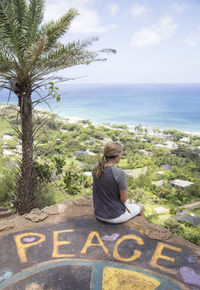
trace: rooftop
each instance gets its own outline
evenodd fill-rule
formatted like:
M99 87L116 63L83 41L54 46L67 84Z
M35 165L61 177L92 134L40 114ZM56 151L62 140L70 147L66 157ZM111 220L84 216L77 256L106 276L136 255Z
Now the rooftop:
M171 184L177 186L183 187L187 187L195 183L192 182L179 179L177 179L173 181L172 180Z

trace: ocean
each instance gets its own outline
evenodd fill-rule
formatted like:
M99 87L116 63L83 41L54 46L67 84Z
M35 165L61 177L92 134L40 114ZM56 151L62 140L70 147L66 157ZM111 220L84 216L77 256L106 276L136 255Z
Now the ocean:
M106 123L115 124L127 124L130 128L139 124L150 129L155 128L169 129L171 128L189 132L200 132L200 84L95 84L84 84L66 83L65 86L60 87L59 92L61 96L61 101L57 103L55 99L49 101L52 112L71 119L86 119L98 124ZM38 109L47 110L49 111L49 107L44 103L37 106ZM5 96L0 99L2 103ZM11 102L15 101L12 96ZM3 95L1 91L0 97Z

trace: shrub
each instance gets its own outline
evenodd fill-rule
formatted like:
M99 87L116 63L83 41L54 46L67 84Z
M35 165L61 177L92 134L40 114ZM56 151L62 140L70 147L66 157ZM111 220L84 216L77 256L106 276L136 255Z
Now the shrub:
M14 175L12 169L3 168L2 173L1 171L0 182L0 204L4 206L5 205L9 205L10 201L12 197L12 193L14 186Z
M37 203L38 207L41 208L52 205L56 203L56 198L57 192L52 183L42 188L42 189L39 195L38 194Z
M90 138L90 137L87 133L83 133L79 136L79 140L82 141L89 140Z
M199 234L200 230L200 226L199 226L196 228L192 226L190 227L185 227L185 230L181 233L181 237L199 246L200 246L200 236Z
M88 188L89 186L87 178L81 171L80 173L80 169L72 164L71 165L65 173L64 178L63 176L63 181L62 185L66 192L71 195L75 195L81 192L82 187Z
M103 140L106 136L104 132L96 131L94 131L93 136L94 138L98 139Z
M90 151L97 154L101 154L103 150L102 149L102 145L97 143L93 145L90 149Z
M175 215L177 212L177 207L173 206L171 206L170 210L170 214L173 215Z
M177 235L179 235L183 233L184 231L184 227L178 222L172 219L167 219L164 223L164 227L171 231L173 233Z

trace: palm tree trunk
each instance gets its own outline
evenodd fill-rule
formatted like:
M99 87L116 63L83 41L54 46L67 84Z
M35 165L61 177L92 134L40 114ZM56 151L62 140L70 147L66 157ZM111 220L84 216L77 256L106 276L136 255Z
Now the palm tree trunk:
M19 102L21 119L22 137L22 154L21 169L21 173L18 179L17 191L16 198L15 206L19 214L30 212L30 210L36 207L36 191L35 193L36 186L36 182L34 174L33 151L33 134L32 111L32 104L31 95L23 93L19 97Z

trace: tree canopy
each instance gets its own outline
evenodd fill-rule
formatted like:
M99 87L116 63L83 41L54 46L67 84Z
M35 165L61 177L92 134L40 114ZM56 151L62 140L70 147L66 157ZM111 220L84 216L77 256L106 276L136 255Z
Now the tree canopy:
M14 197L14 205L19 213L29 212L32 208L36 207L38 184L41 180L37 181L37 173L34 169L34 160L33 156L34 150L34 132L32 116L33 108L32 93L42 87L50 84L50 93L45 96L38 94L38 98L34 102L46 101L47 96L53 96L54 86L53 80L64 80L54 75L58 70L65 69L76 65L89 64L92 62L106 60L101 55L106 52L116 53L114 49L105 49L93 51L88 48L99 38L94 37L83 40L78 40L65 44L60 41L61 37L69 30L71 22L78 14L77 9L71 9L56 21L52 21L48 23L44 23L44 0L0 0L0 87L15 93L18 97L19 111L21 119L21 130L18 130L19 136L22 140L22 160L19 167L21 171L18 175Z

